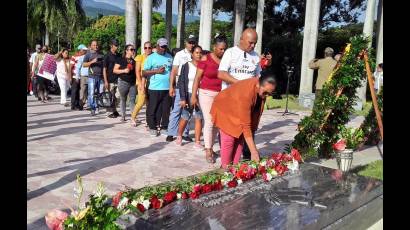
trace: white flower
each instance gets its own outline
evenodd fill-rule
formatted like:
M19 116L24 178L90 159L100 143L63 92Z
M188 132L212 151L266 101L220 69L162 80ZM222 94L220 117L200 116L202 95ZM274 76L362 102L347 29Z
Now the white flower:
M129 199L127 197L123 197L119 203L118 205L118 209L122 209L125 208L125 207L128 203Z
M288 168L293 172L298 170L299 169L299 165L298 160L297 162L294 158L290 164L289 162Z
M135 206L136 208L139 202L137 200L133 200L131 203L131 205Z
M177 193L177 199L181 199L182 195L181 193Z
M261 161L260 164L262 166L266 166L266 160L265 159Z
M148 200L144 200L142 203L142 204L144 207L144 208L148 210L150 205L150 201Z
M267 179L268 181L272 180L272 175L268 173L267 174Z
M138 199L137 199L139 203L142 203L144 200L144 196L141 195Z
M273 177L277 176L279 174L275 171L277 170L272 169L271 173L268 173L268 175L271 175Z
M240 179L237 180L238 185L242 184L244 182Z

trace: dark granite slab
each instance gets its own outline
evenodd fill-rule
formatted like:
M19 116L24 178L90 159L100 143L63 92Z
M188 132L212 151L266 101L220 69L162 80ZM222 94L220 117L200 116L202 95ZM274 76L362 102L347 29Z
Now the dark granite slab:
M341 179L336 180L332 175L333 169L307 164L303 164L300 171L296 173L277 178L268 183L258 180L251 181L243 184L234 189L230 189L203 195L198 200L179 200L159 210L150 210L141 217L127 214L128 223L123 222L128 229L272 229L365 229L373 224L383 216L382 206L383 185L382 181L351 174L347 174Z

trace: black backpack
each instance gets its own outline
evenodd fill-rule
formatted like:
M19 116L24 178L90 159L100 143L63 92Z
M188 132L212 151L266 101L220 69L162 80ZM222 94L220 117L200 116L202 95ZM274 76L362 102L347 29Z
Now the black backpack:
M114 98L111 92L107 91L105 92L104 92L94 95L96 99L96 101L99 107L107 108L111 108L114 107Z

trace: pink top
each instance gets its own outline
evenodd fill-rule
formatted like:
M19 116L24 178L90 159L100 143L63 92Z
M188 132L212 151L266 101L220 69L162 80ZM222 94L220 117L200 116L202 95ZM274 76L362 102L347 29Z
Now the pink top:
M207 60L205 61L200 61L196 67L202 70L203 70L203 75L199 88L218 92L221 91L222 80L218 79L217 77L219 65L213 59L210 54L207 54Z

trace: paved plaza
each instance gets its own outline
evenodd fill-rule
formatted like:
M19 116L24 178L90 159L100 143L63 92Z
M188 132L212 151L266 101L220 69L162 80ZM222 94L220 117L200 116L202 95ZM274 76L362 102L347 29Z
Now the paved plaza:
M73 111L59 104L59 98L54 95L53 100L48 103L43 104L39 102L32 96L27 97L27 218L28 229L46 229L44 215L49 211L56 208L68 211L67 205L74 205L76 201L73 195L77 173L82 176L85 189L83 200L87 199L87 195L95 190L97 182L103 181L108 194L113 194L127 186L138 188L211 170L220 166L220 158L214 166L205 161L204 152L198 151L193 148L193 143L185 143L182 147L165 141L166 136L150 137L144 126L131 127L130 122L124 123L117 119L108 119L104 109L96 117L91 117L89 111ZM255 139L261 154L265 155L283 150L286 144L290 143L297 132L297 123L310 112L297 111L298 115L281 116L282 109L264 111ZM364 117L353 118L353 123L359 124ZM140 111L139 120L145 116L145 111ZM214 150L220 150L217 143Z

